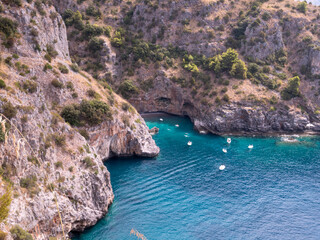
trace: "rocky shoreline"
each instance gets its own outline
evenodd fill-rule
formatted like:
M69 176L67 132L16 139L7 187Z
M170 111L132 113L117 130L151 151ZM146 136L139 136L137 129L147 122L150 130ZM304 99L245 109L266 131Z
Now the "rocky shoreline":
M172 115L175 116L188 117L193 124L195 130L204 134L210 133L215 135L224 136L231 136L266 137L286 135L296 135L294 134L303 135L320 135L320 123L312 123L304 118L307 116L293 115L293 119L289 119L294 122L292 125L284 121L283 125L287 127L287 130L279 129L271 129L273 125L269 125L265 128L270 128L269 130L259 131L255 131L249 128L248 127L248 131L242 130L231 130L231 124L224 128L220 131L214 130L213 128L220 128L227 125L223 123L219 126L219 123L215 123L218 125L212 125L212 122L205 121L192 118L187 115L182 115L164 112L164 111L152 111L150 112L144 112L140 113L142 117L147 118L150 116L152 117L156 116L160 117L164 117ZM275 115L274 117L277 119L281 118L281 116ZM232 121L232 124L237 124L237 121ZM232 120L228 119L224 122L229 122ZM249 121L254 121L253 118ZM303 123L300 125L296 123ZM242 126L240 123L238 126Z

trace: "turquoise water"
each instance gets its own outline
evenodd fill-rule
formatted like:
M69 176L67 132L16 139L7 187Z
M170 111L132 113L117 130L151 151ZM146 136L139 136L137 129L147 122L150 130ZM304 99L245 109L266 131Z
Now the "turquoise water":
M109 160L106 164L111 174L111 180L115 196L114 202L107 216L75 239L98 240L117 240L138 239L129 233L133 228L143 234L149 240L247 239L320 239L320 153L318 137L305 137L300 144L279 144L280 138L255 138L233 137L230 146L226 142L226 138L210 135L201 135L193 131L192 124L188 119L169 116L161 117L165 120L160 123L158 115L146 119L149 127L158 126L161 132L153 137L161 150L160 155L155 159L134 158ZM218 169L222 163L226 166L224 172ZM248 144L254 144L253 150L248 149ZM193 142L192 147L187 145L188 140ZM227 153L222 153L222 148L227 148Z

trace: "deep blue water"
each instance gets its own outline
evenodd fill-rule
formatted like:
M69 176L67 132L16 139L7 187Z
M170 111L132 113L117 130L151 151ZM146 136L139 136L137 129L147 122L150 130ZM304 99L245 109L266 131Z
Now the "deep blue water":
M115 198L107 216L76 239L117 240L138 239L130 234L130 230L134 229L144 234L148 240L247 239L320 239L320 142L318 137L308 137L300 138L303 144L279 144L280 138L256 138L232 137L232 142L229 146L224 137L209 135L201 135L194 131L191 123L188 119L170 116L161 117L165 120L160 123L158 115L146 119L149 127L158 126L161 132L153 137L161 150L160 156L153 159L134 158L109 160L106 164L110 172ZM226 166L224 172L218 169L222 163ZM248 149L248 144L254 144L253 150ZM187 145L188 140L193 142L192 147ZM222 148L227 148L227 153L222 153ZM181 127L174 127L177 123Z

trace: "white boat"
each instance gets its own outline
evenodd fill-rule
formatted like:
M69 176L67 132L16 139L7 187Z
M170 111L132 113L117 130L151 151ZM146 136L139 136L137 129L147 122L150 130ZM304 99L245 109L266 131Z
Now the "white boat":
M231 142L231 138L227 138L227 143L230 144Z
M227 149L223 148L222 151L225 153L227 153Z
M163 121L163 119L161 118L158 120Z
M179 127L178 123L177 125L176 123L175 127Z
M189 140L187 144L189 145L187 146L189 146L193 145L192 144L191 140L190 142Z
M219 170L224 170L225 169L225 165L220 165L219 168Z
M253 148L253 145L249 145L248 148L251 149Z
M183 135L187 138L190 136L187 134Z
M206 131L201 130L200 133L201 134L206 134Z

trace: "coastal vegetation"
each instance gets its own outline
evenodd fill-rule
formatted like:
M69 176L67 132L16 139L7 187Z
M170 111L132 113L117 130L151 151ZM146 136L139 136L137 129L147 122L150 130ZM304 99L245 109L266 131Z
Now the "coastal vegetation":
M32 235L24 230L19 226L15 225L17 226L12 227L10 230L11 236L12 236L14 240L33 240L33 239Z
M97 100L83 100L80 104L76 104L68 105L64 107L61 113L61 115L65 120L67 122L74 126L82 126L86 124L92 125L96 125L100 123L104 120L109 120L112 118L112 114L110 108L107 104L107 103Z

